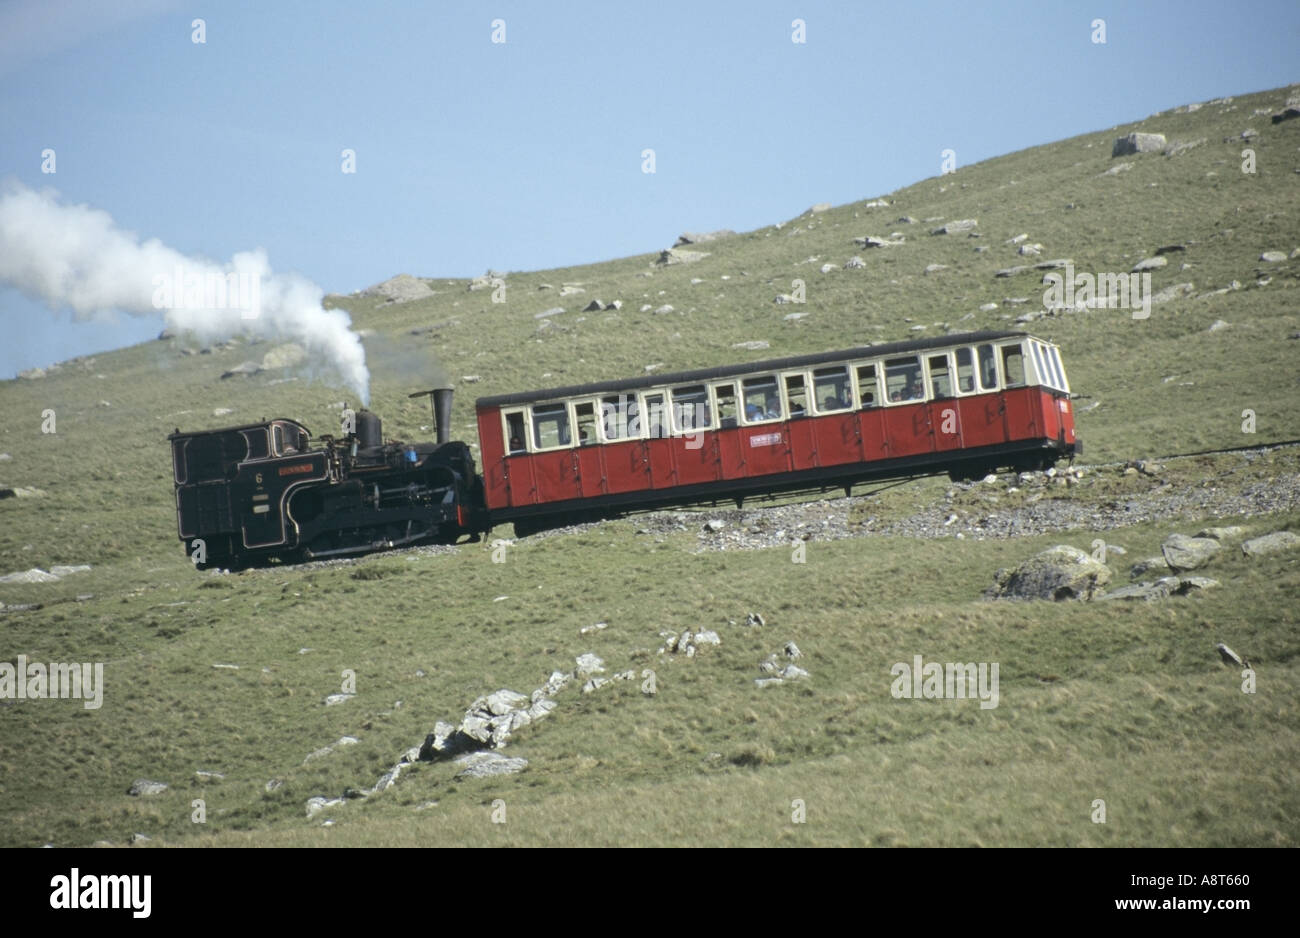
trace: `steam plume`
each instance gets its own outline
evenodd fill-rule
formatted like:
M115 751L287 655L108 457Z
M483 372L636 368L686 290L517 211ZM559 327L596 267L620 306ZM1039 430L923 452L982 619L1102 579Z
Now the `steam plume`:
M38 192L13 182L0 190L0 280L56 309L68 308L82 321L100 310L120 310L135 316L163 314L169 328L192 332L202 341L221 341L240 333L297 342L313 356L337 369L344 383L368 403L369 378L364 349L345 311L322 309L323 290L297 274L273 274L262 249L237 253L223 266L199 257L188 257L154 239L141 242L135 234L118 228L109 214L86 205L62 205L53 191Z

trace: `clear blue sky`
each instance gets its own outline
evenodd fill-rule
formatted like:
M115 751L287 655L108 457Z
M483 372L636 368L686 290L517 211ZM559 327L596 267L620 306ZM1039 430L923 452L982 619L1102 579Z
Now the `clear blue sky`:
M0 5L0 176L108 211L120 226L184 252L226 262L234 252L264 247L274 269L298 271L330 292L350 292L397 274L464 276L583 263L662 249L686 229L749 228L791 217L817 202L841 203L874 196L939 173L940 150L955 149L959 165L1143 117L1182 103L1280 86L1300 79L1300 3L1033 1L981 6L966 2L567 2L342 3L11 0ZM162 320L119 316L117 322L81 322L0 286L0 375L153 337ZM57 174L41 174L41 151L56 149ZM356 150L356 174L340 172L342 149ZM206 20L206 44L190 41L193 18ZM640 171L644 148L656 150L657 173ZM1106 20L1106 45L1090 41L1095 18ZM505 44L492 43L492 20L506 22ZM806 43L791 42L794 19L806 22Z

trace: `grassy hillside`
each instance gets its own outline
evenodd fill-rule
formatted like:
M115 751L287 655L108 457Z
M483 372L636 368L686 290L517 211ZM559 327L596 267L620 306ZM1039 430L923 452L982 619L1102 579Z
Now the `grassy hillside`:
M67 563L93 566L54 583L0 584L0 602L41 608L0 613L4 660L105 662L104 707L90 712L75 701L0 701L0 844L123 844L137 831L161 844L676 844L1293 845L1300 836L1296 553L1249 559L1230 549L1205 572L1222 583L1203 595L1140 605L983 602L993 572L1059 542L1086 549L1100 535L1129 551L1110 563L1117 583L1172 530L1193 533L1210 511L1104 531L1101 526L1003 539L873 536L870 523L942 503L949 485L936 479L854 503L855 537L809 541L802 565L788 549L703 550L694 513L675 531L651 533L636 519L516 543L497 564L486 545L405 552L337 565L204 575L192 570L176 537L166 433L286 415L329 433L346 392L291 371L220 380L221 372L270 348L241 342L187 356L183 337L62 364L41 379L0 382L0 483L40 488L44 496L0 500L0 574ZM1062 345L1089 464L1298 437L1299 256L1271 264L1260 254L1300 248L1300 120L1269 123L1294 87L1186 108L980 163L882 196L703 244L698 262L661 267L655 251L593 266L507 274L504 304L463 280L429 279L433 297L403 304L365 296L331 298L372 334L373 405L392 437L429 438L427 403L406 399L441 367L459 389L452 422L472 441L474 396L815 351L952 331L1005 327L1042 304L1041 259L1070 258L1079 272L1125 272L1164 245L1183 245L1153 277L1153 289L1194 285L1141 321L1115 309L1047 316L1024 327ZM369 786L440 719L455 722L474 698L505 686L526 694L591 650L613 671L654 669L659 694L642 695L639 678L586 695L567 689L549 721L522 730L506 751L531 760L516 777L457 781L447 764L411 768L390 791L305 819L306 799ZM1294 454L1247 461L1235 456L1182 465L1162 482L1107 469L1051 496L1103 512L1137 494L1218 487L1244 498L1297 480ZM926 660L1000 662L1001 704L891 697L890 664ZM807 681L758 689L758 663L790 640L803 649ZM693 658L660 654L661 632L706 628L722 639ZM1111 158L1113 140L1136 129L1195 147ZM1219 640L1249 654L1261 682L1252 696L1213 654ZM1253 533L1300 528L1300 509L1249 520ZM137 777L167 781L169 791L149 799L125 794ZM326 707L347 668L356 672L356 698ZM952 219L977 219L977 237L929 232ZM852 239L897 233L903 244L867 249ZM1008 240L1023 233L1044 252L1024 258ZM304 763L306 756L346 735L359 741ZM581 312L591 299L624 301L620 311ZM988 510L978 489L957 494L970 510ZM773 303L804 280L806 303ZM1108 802L1107 824L1089 822L1096 798ZM793 800L806 803L807 824L791 824ZM496 798L508 806L505 825L490 822ZM1244 148L1255 151L1256 173L1241 172ZM204 799L206 822L192 822L193 799ZM1245 409L1255 412L1256 435L1242 433ZM54 410L57 432L42 433L44 411ZM747 612L762 612L768 625L746 628Z

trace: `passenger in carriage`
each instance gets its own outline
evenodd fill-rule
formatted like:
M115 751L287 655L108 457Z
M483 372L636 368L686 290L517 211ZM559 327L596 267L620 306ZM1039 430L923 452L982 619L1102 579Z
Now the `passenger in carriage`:
M746 404L746 418L749 420L760 420L764 419L765 415L762 408L751 402Z
M511 454L523 452L525 448L521 436L513 435L510 440L510 452Z
M874 391L870 390L866 390L862 393L861 400L861 406L863 409L873 407L876 405Z
M781 409L779 399L774 395L768 395L765 402L766 417L770 419L781 417Z

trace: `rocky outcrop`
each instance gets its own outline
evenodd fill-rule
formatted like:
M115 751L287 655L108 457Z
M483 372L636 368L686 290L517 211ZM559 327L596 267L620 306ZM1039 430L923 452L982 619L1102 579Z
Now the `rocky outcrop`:
M994 577L994 584L984 594L987 599L1046 599L1055 601L1092 599L1110 580L1111 572L1108 567L1077 548L1059 544L1033 556L1016 567L997 571Z

